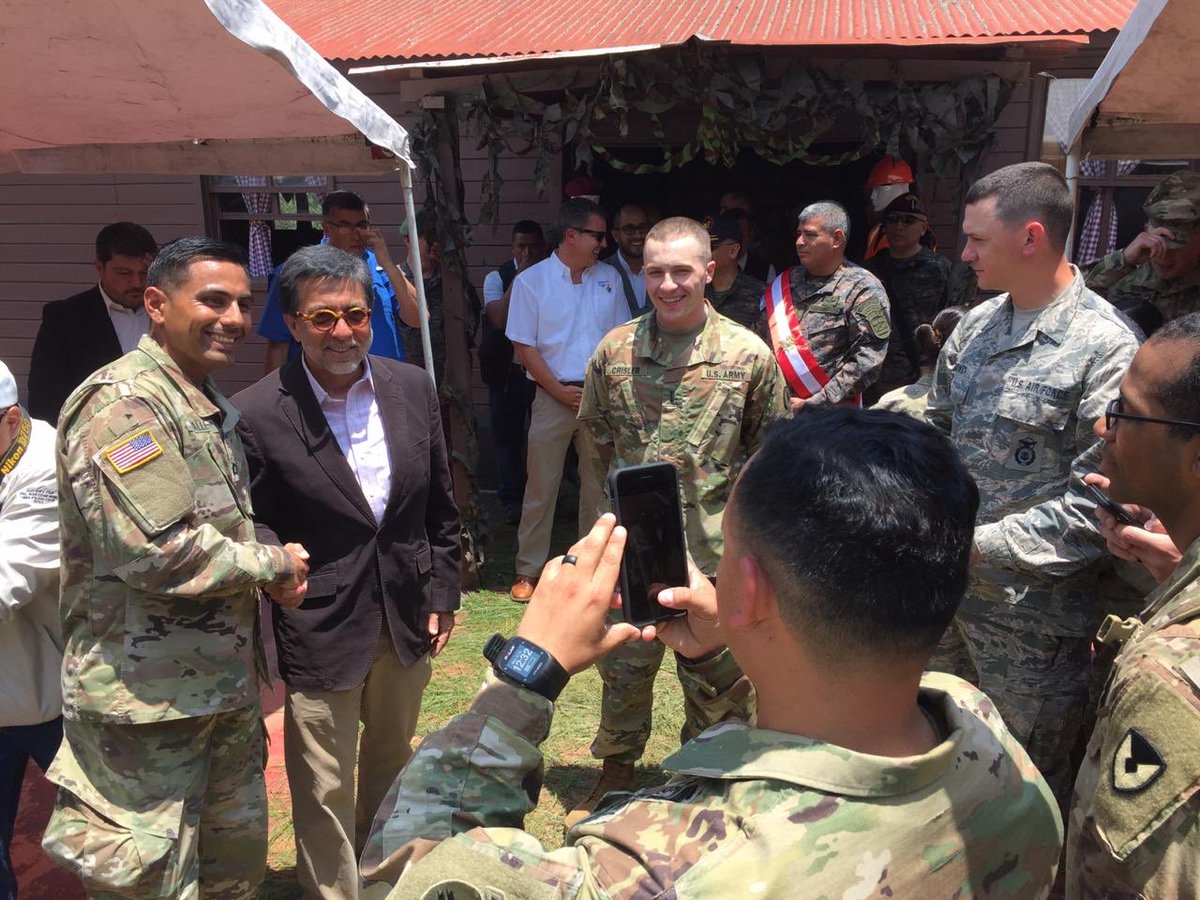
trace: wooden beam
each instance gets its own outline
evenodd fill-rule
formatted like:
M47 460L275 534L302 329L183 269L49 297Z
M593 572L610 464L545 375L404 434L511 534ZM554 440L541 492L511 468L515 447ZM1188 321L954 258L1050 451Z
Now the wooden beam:
M1081 142L1083 154L1098 157L1125 159L1187 159L1195 157L1200 146L1200 124L1165 123L1155 125L1141 124L1098 126L1085 130Z
M461 573L463 591L478 588L478 568L468 564L468 540L479 549L479 528L472 515L479 510L475 472L478 453L474 450L475 460L469 457L475 447L473 417L470 407L472 363L467 341L469 314L464 283L457 270L447 262L451 253L461 252L465 248L443 247L441 270L446 362L439 389L466 403L465 412L453 402L441 404L442 414L449 420L442 423L448 438L448 451L455 501L463 519L464 533L463 562ZM438 122L436 153L439 171L434 176L441 179L446 203L449 208L463 212L463 198L458 147L459 134L457 114L452 103L448 107L431 111Z

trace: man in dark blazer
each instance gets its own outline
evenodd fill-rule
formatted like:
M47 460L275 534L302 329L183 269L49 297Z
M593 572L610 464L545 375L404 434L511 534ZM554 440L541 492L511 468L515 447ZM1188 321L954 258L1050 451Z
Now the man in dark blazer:
M29 377L29 412L33 418L56 424L62 405L71 392L92 373L135 347L140 337L149 332L149 321L143 305L147 271L157 252L154 237L143 227L131 222L118 222L101 229L95 241L95 265L98 277L97 285L76 295L46 304L32 354Z
M299 249L284 265L278 276L285 321L302 348L301 355L233 398L242 416L238 426L247 452L255 519L263 542L300 543L310 552L308 591L300 608L272 611L280 671L285 683L285 761L293 805L299 880L308 897L357 898L357 860L378 805L409 756L423 692L431 673L430 659L447 643L460 597L460 520L454 503L436 392L421 368L366 354L371 343L372 280L362 261L330 245ZM353 777L361 721L364 727L358 754L357 802Z

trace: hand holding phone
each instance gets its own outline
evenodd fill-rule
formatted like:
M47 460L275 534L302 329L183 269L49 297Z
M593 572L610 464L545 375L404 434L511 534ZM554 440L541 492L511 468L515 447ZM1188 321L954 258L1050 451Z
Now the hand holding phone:
M1095 484L1084 484L1087 494L1096 504L1120 523L1137 527L1141 527L1142 523L1131 514L1124 507L1113 500Z
M620 583L623 617L628 622L639 626L685 615L685 611L668 609L657 602L658 594L671 587L686 587L689 583L686 545L676 469L669 463L654 463L618 469L609 474L608 485L618 523L626 529L628 534L620 571Z

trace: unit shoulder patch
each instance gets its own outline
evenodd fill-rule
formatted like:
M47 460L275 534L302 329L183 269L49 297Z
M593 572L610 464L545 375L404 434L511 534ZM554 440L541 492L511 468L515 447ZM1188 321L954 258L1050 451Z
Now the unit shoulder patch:
M861 304L859 308L860 313L866 321L872 333L876 338L883 339L890 337L892 329L888 313L884 308L883 301L879 299L872 299Z
M1113 789L1123 793L1136 793L1144 790L1166 771L1167 766L1161 755L1137 729L1129 728L1113 756L1111 771Z

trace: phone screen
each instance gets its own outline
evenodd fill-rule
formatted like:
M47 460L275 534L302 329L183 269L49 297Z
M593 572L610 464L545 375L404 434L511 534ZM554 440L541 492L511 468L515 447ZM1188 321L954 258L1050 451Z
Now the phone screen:
M610 479L618 523L627 529L628 535L622 563L621 582L623 611L626 621L640 625L682 615L681 611L664 609L656 600L658 593L669 587L685 586L688 582L687 559L676 473L669 463L625 468L614 472Z

